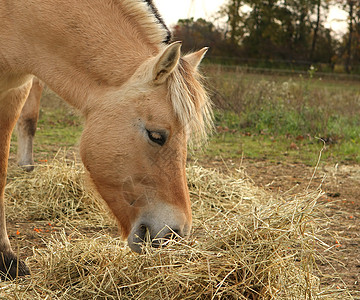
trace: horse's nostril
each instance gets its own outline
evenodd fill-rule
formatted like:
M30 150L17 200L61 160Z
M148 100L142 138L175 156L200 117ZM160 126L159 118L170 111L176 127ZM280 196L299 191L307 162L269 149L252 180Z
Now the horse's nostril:
M168 228L167 232L165 233L161 232L161 234L158 234L152 241L151 246L157 248L167 246L171 240L178 241L180 238L181 237L180 230L176 229L175 230Z
M173 232L173 233L178 236L182 236L181 233L180 229L175 229L171 231Z
M181 234L179 229L170 229L170 231L166 234L164 235L164 239L173 239L177 240L180 236L181 238Z
M154 230L150 230L152 228L145 224L140 224L134 232L132 237L129 241L129 245L133 251L140 253L142 252L142 246L146 244L150 245L155 248L164 247L168 245L172 241L179 241L183 235L181 230L177 228L172 230L170 227L165 227L154 235Z
M147 226L143 224L140 224L138 228L136 232L135 230L134 236L135 234L134 241L136 243L142 243L146 242L147 238L148 234L149 236L149 231Z

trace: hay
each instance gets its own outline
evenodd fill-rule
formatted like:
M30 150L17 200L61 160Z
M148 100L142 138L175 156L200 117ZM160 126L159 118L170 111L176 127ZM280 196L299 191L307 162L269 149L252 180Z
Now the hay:
M103 226L114 226L93 194L84 191L81 165L65 159L55 159L50 165L37 167L34 174L16 173L7 187L8 211L13 213L21 207L20 215L35 219L39 218L51 220L55 218L68 226L72 226L71 235L65 230L46 240L46 247L34 249L34 254L26 260L32 271L32 277L13 283L3 283L0 292L18 299L142 299L321 299L347 298L343 295L327 293L319 289L319 279L315 276L317 251L315 250L318 218L316 211L320 191L299 195L291 199L283 199L254 186L242 172L228 176L196 166L189 167L187 171L193 206L194 223L192 236L186 240L172 241L167 248L159 249L145 248L145 253L140 255L132 253L125 243L103 231L91 236L80 230L92 223Z
M34 172L28 173L16 167L10 170L9 181L6 187L7 213L8 218L17 220L21 219L38 221L45 220L57 220L63 223L67 223L84 225L85 222L92 226L106 226L114 223L109 216L107 210L102 202L91 188L84 189L85 183L84 169L73 157L70 159L66 158L66 153L59 151L50 164L44 164L36 167Z

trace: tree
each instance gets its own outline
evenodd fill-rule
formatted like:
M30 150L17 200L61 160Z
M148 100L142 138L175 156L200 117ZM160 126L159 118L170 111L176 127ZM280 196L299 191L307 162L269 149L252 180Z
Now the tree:
M253 57L269 59L274 59L279 58L286 59L291 51L292 47L294 31L294 23L291 19L292 13L284 6L279 4L274 0L255 0L251 1L246 1L248 5L252 10L244 16L244 36L242 45L244 51L248 56Z
M310 51L311 31L312 29L310 20L310 16L314 11L316 4L320 2L318 7L319 13L318 20L312 42L313 46L313 53L315 50L317 37L320 26L320 10L321 0L255 0L229 0L222 11L228 17L229 36L231 43L241 44L244 53L252 57L261 57L269 59L289 59L298 58L307 59L309 55L305 55ZM248 13L241 13L241 5L245 5L251 9Z
M313 35L312 44L309 58L311 62L313 59L316 43L318 37L318 33L320 24L320 19L321 13L320 15L321 7L321 0L316 0L317 11L316 16L317 16L314 30Z
M350 67L352 48L352 44L353 28L354 16L354 12L355 0L347 0L347 2L345 8L348 8L349 16L349 29L346 50L345 69L347 73L350 73Z
M230 1L224 12L227 14L228 18L228 23L231 29L230 32L230 41L231 45L235 46L238 45L240 38L242 35L241 25L242 19L240 15L240 9L242 5L242 0L230 0Z
M200 18L195 21L192 17L191 19L180 19L177 24L173 28L173 33L175 38L180 40L184 43L182 47L185 52L187 52L204 47L210 47L211 55L224 55L224 52L226 52L226 41L224 40L222 32L216 28L212 23Z
M342 41L342 47L340 48L339 55L342 59L344 66L345 71L348 73L355 71L356 66L359 68L360 60L360 2L357 0L340 0L336 3L340 3L342 7L348 14L348 29L347 34L343 36ZM360 69L357 70L359 73Z
M174 28L175 36L183 41L183 49L187 51L206 46L211 46L210 56L237 57L250 63L254 62L263 65L273 67L276 62L281 63L281 67L294 61L303 64L306 69L313 63L327 63L334 69L334 61L342 61L347 71L354 70L354 63L360 64L360 0L227 0L217 16L225 20L226 24L223 29L216 28L213 23L202 19L188 19L180 20ZM337 41L331 31L324 26L325 20L324 16L331 5L340 5L349 12L349 31L341 43Z

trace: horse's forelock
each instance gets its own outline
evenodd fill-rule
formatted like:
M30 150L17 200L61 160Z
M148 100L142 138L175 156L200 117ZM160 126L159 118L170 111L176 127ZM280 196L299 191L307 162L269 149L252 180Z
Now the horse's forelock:
M168 81L170 97L175 113L177 116L184 129L188 134L190 138L189 140L190 144L194 144L206 139L213 126L213 115L211 107L211 102L207 92L203 84L201 75L188 64L184 59L180 59L178 66L170 76Z

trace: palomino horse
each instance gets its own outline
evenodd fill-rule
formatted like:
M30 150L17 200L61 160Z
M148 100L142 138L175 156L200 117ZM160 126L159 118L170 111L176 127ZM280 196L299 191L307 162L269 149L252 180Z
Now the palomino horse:
M40 100L44 85L40 80L34 77L31 89L28 96L26 101L23 107L19 118L17 122L18 144L18 161L19 165L23 167L27 171L31 171L34 169L33 150L33 143L38 121L39 114Z
M189 235L192 219L185 170L187 143L191 138L206 136L206 127L211 126L211 110L206 93L200 82L197 67L207 49L180 57L181 42L169 43L169 33L150 0L81 0L56 1L52 0L20 0L14 1L0 0L0 157L0 268L6 278L29 274L29 270L23 262L18 260L11 248L6 229L4 195L11 133L15 125L32 85L33 75L41 79L53 90L85 116L85 123L80 145L80 155L87 171L96 188L117 219L123 237L127 239L131 249L140 253L142 240L149 235L156 247L173 233L183 236Z

